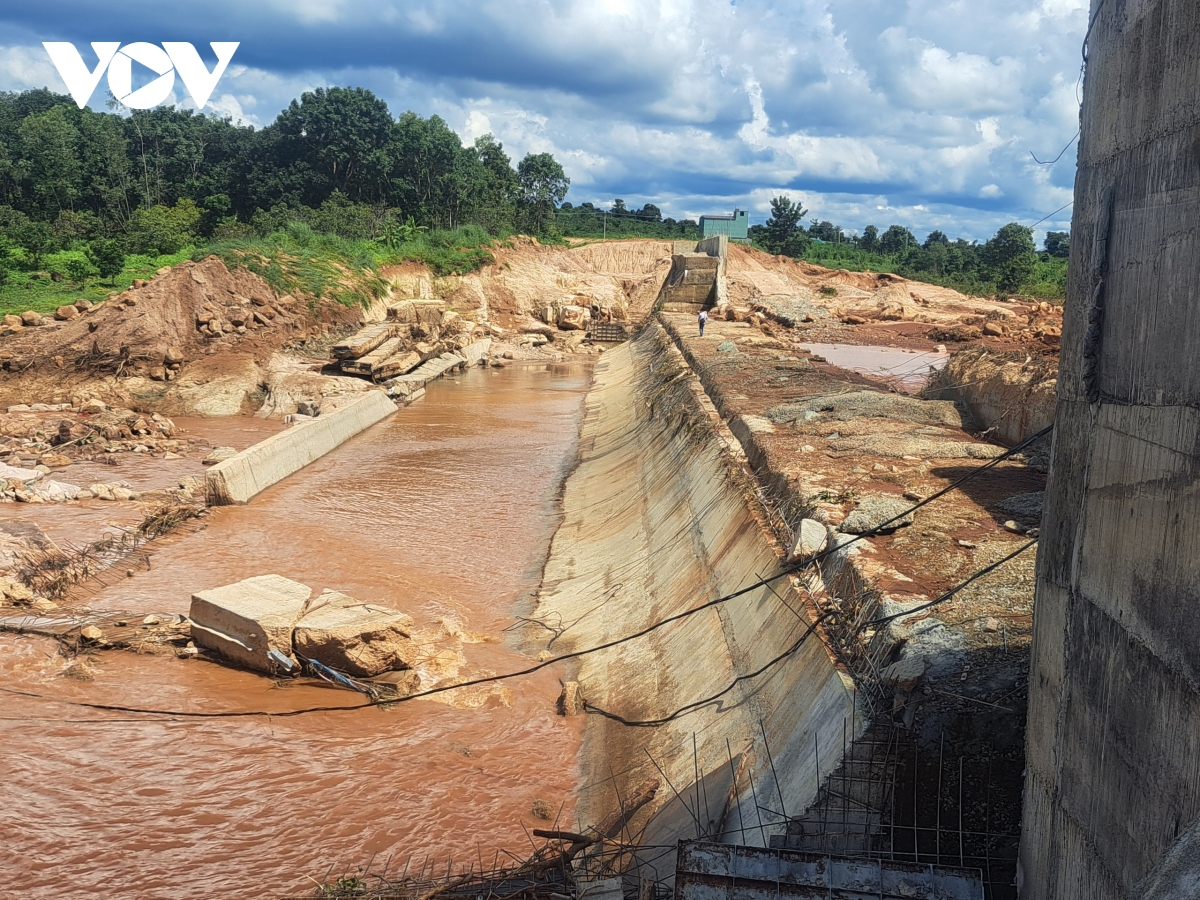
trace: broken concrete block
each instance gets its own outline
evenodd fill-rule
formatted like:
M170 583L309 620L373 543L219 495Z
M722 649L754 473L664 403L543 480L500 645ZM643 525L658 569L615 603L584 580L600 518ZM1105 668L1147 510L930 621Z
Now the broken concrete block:
M238 451L232 447L223 446L214 448L201 462L205 465L214 465L229 459L237 455Z
M190 613L192 638L197 644L247 668L272 674L292 674L300 669L292 650L293 630L311 594L311 588L277 575L263 575L192 595Z
M391 324L380 324L366 327L348 338L333 346L332 355L337 359L356 359L373 351L395 335Z
M412 668L420 654L419 646L410 638L413 621L410 617L396 610L360 601L339 592L326 590L314 602L295 626L294 643L296 653L303 658L315 660L338 671L357 677L370 677L392 670Z

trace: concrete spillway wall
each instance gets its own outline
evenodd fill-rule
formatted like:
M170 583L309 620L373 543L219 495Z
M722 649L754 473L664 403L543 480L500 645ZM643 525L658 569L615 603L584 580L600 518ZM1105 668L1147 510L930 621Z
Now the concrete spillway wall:
M763 845L768 833L757 825L779 821L757 807L797 814L814 799L820 773L827 776L840 759L845 737L861 727L851 680L838 670L821 640L813 636L779 664L726 690L740 677L748 676L802 640L812 620L803 595L785 578L618 646L580 659L577 676L592 710L586 724L578 816L584 824L603 821L639 784L659 783L657 799L640 813L633 830L646 826L643 842L661 844L703 833ZM586 402L578 465L564 486L564 519L554 538L535 615L544 625L530 628L531 637L554 631L554 653L596 646L745 587L780 569L778 550L746 499L749 486L739 466L737 443L721 425L701 386L661 327L653 324L632 341L603 354ZM603 716L596 708L635 721L655 720L723 691L723 696L655 727L633 727Z
M1093 0L1072 233L1072 250L1051 468L1041 535L1031 676L1024 820L1021 844L1022 897L1040 900L1194 897L1200 895L1200 503L1200 179L1200 5L1191 0Z
M266 439L213 466L205 475L206 501L211 505L244 504L258 493L320 458L350 438L396 411L398 406L381 391L371 390L360 395L341 408L324 414Z

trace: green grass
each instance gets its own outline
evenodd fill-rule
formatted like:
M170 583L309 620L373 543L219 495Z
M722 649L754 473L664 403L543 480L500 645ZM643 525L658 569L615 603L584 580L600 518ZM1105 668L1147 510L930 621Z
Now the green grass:
M241 266L257 274L280 293L298 292L310 298L328 297L349 306L366 305L386 292L386 283L378 272L380 266L411 261L426 264L435 275L465 274L495 261L487 247L494 240L486 231L476 226L466 226L452 230L419 233L391 247L375 241L350 239L314 231L304 223L295 223L264 238L254 237L218 242L196 249L191 256L198 260L210 254L219 255L231 268Z
M375 260L368 243L315 232L306 224L295 223L266 237L250 237L215 242L195 249L191 258L199 260L215 254L231 268L242 267L260 276L278 293L298 293L312 300L328 296L347 306L367 304L384 293L387 287L376 271Z
M63 251L46 257L41 272L11 271L9 281L0 291L0 315L15 314L30 310L47 313L82 298L98 302L130 287L134 279L150 279L160 267L176 265L189 257L189 250L184 250L177 254L154 256L135 255L127 257L124 269L111 283L107 279L89 278L81 285L70 281L65 277L56 282L50 276L50 272L61 271L61 265L69 256L83 257L82 251Z
M297 293L311 300L327 297L349 306L366 305L386 292L388 286L379 273L380 266L411 261L427 265L435 275L462 275L495 262L489 248L497 240L476 225L449 230L419 233L391 247L375 241L347 239L314 231L305 224L295 223L266 237L224 240L192 247L170 255L127 257L123 272L111 281L90 276L81 285L63 276L56 282L50 274L65 272L71 259L84 259L83 251L62 251L46 256L37 272L12 269L9 282L0 289L0 315L31 310L48 313L83 297L97 303L130 287L134 279L150 279L164 266L174 266L188 259L200 260L215 254L231 268L241 266L261 276L279 293ZM21 251L15 251L13 262L20 268L28 264Z
M389 248L372 243L375 248L375 260L378 265L411 261L425 264L437 276L467 274L495 261L488 247L497 240L480 226L468 225L454 229L419 233L411 239Z
M812 243L801 258L811 263L833 269L893 273L910 279L951 288L972 296L994 296L997 292L997 285L973 272L940 273L909 265L903 256L892 257L869 252L844 244ZM1068 259L1050 257L1045 259L1039 258L1032 275L1017 293L1038 299L1061 302L1065 294Z

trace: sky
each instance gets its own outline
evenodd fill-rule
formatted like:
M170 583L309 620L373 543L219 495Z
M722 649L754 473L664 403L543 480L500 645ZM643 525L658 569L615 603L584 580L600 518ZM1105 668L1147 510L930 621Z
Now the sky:
M208 0L200 2L41 0L0 7L0 91L44 87L67 92L41 41L73 41L91 66L90 41L190 41L212 67L211 40L241 43L205 109L260 127L306 90L335 85L366 87L387 101L392 113L439 114L467 143L491 131L515 161L526 153L552 152L573 182L567 200L607 205L620 196L630 208L651 202L676 219L748 209L753 223L764 221L776 194L802 200L810 218L828 219L850 231L901 223L921 237L936 228L953 237L984 240L1009 221L1030 225L1071 202L1083 44L1088 0L502 0ZM1070 227L1070 206L1036 226L1036 236ZM101 81L91 105L103 110L106 81ZM176 78L178 105L194 105Z

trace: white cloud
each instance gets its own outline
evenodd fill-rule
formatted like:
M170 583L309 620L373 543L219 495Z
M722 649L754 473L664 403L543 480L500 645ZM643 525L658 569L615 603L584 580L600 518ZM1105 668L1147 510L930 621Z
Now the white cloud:
M319 85L346 84L371 88L397 113L440 114L468 142L490 130L515 160L527 152L553 152L573 178L572 200L621 196L631 203L651 201L676 216L741 206L765 213L770 196L783 192L803 197L814 214L854 229L890 217L914 228L985 238L1006 220L1035 220L1070 199L1074 151L1052 167L1040 166L1029 156L1054 157L1078 127L1076 88L1087 0L737 0L456 0L273 0L258 10L232 0L207 0L205 16L233 18L246 32L238 56L210 102L213 109L251 124L266 125L293 98ZM0 49L0 89L63 88L40 46L12 43Z

